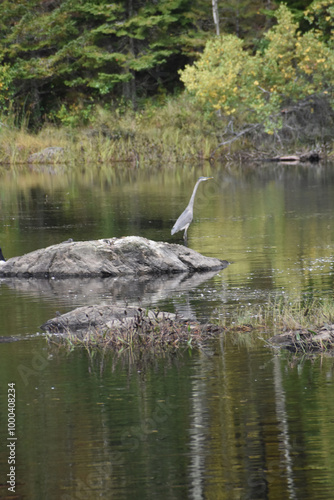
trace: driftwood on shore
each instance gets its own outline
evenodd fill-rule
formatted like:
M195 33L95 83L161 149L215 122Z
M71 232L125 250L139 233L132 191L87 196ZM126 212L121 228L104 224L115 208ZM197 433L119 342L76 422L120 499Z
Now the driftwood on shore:
M295 155L286 155L278 156L270 158L266 158L262 159L262 161L273 162L294 163L305 162L309 162L314 163L318 162L322 159L321 158L318 152L314 151L309 151L309 152L301 154Z
M75 242L71 241L65 242L31 252L22 256L10 258L6 261L0 261L0 277L45 278L95 277L103 278L116 276L137 275L159 275L163 274L217 271L225 268L229 265L227 261L201 255L197 252L182 245L157 242L140 237L130 236L122 238L114 238Z

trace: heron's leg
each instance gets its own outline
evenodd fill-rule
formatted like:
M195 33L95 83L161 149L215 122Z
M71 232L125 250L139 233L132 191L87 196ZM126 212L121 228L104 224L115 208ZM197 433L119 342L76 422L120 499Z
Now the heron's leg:
M187 240L187 231L188 227L186 227L184 233L183 238L186 242Z

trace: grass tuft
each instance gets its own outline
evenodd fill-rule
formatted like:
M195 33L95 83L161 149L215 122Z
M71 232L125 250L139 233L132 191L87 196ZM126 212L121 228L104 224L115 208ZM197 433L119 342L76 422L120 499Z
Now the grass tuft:
M231 316L222 322L226 331L238 333L266 331L276 334L268 340L268 344L282 346L294 351L310 352L319 351L324 351L334 347L334 301L329 299L324 300L318 299L313 299L308 301L300 299L295 301L291 301L286 299L282 299L263 305L251 306L247 308L241 307L236 310Z
M90 350L96 348L104 350L112 350L119 353L126 351L154 350L154 352L176 351L181 348L189 349L196 348L200 348L209 340L215 337L223 329L214 325L202 325L185 321L179 321L163 314L163 313L156 312L153 317L144 310L139 308L133 320L125 322L111 329L105 328L101 330L90 330L83 335L79 332L67 331L64 334L55 336L50 334L47 336L49 343L65 346L68 350L72 350L74 346L79 347L83 347Z

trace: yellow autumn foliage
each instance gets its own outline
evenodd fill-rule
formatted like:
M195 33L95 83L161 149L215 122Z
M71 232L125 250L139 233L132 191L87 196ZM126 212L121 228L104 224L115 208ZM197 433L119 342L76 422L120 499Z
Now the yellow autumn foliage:
M323 95L333 104L334 76L334 50L322 37L318 29L303 34L299 33L297 24L294 20L291 12L284 4L276 12L277 24L265 34L264 48L253 54L246 50L242 40L233 35L223 35L208 41L203 53L195 64L186 66L179 74L188 92L212 111L220 110L224 115L241 114L250 123L263 123L267 132L271 133L282 126L281 109L288 104L297 103L313 95Z

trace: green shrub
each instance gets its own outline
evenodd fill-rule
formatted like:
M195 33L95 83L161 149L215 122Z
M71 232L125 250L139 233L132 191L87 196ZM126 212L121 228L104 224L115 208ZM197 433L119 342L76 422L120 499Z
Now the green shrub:
M203 53L195 64L180 71L181 79L190 93L206 107L229 116L236 116L251 124L262 123L267 133L272 133L282 127L284 106L297 104L304 100L309 100L312 96L323 97L333 104L334 73L334 51L323 39L321 30L313 30L302 35L298 30L298 25L294 22L292 14L284 4L276 12L277 24L267 32L263 49L253 54L245 50L243 41L233 35L224 35L208 41Z
M7 64L0 64L0 114L2 114L8 110L11 96L13 91L12 86L12 72L10 66Z

